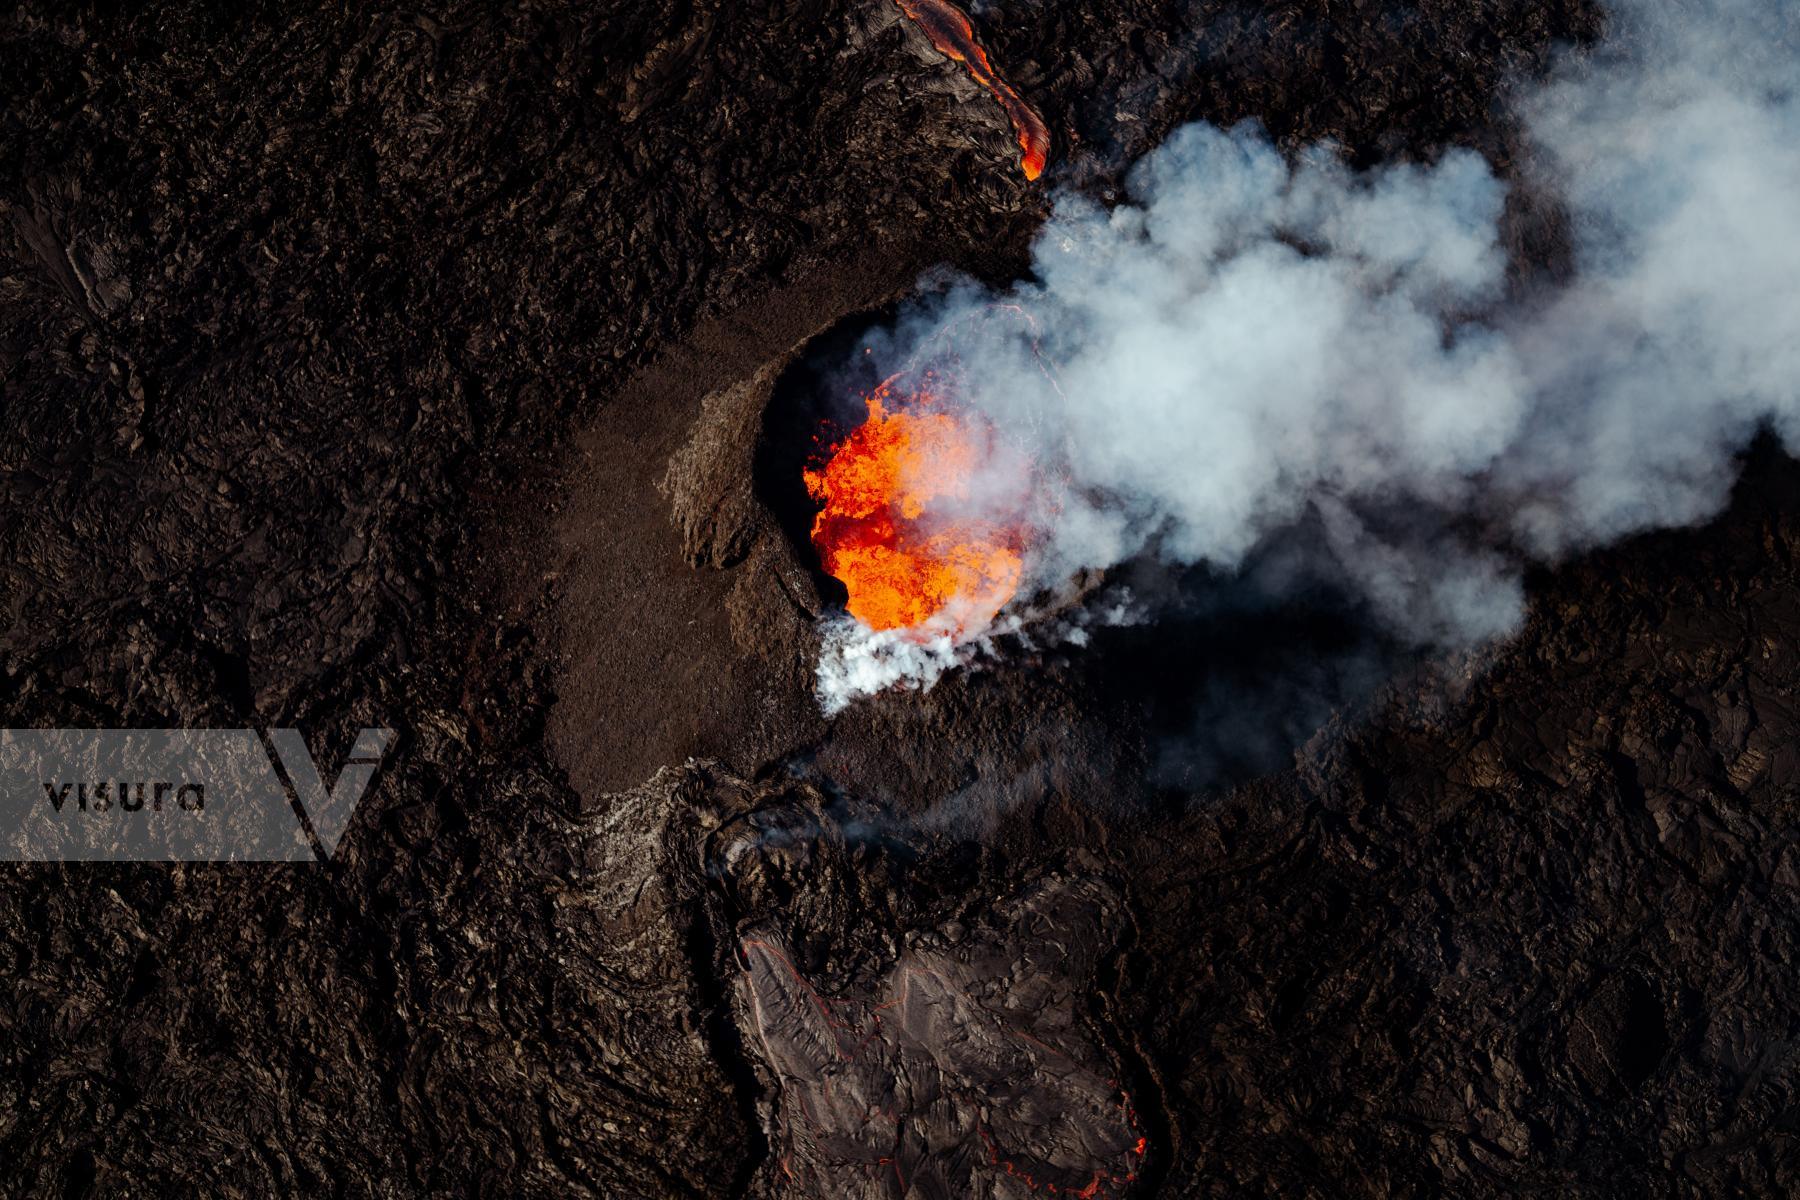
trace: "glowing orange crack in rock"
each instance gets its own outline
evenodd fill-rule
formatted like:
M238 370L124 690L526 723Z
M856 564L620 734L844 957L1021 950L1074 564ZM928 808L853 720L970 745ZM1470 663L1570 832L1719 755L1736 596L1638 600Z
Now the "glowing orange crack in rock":
M1021 169L1028 180L1035 180L1041 175L1047 160L1050 143L1048 128L1037 112L1000 76L976 38L972 23L959 7L945 0L896 0L898 7L925 32L934 47L948 58L964 64L973 78L993 94L1013 124L1021 151Z

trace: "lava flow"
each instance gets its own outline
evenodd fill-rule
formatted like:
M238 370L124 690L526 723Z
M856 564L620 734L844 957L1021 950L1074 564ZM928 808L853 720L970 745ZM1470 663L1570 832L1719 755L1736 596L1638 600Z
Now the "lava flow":
M822 504L811 533L825 570L847 586L849 612L872 630L916 629L929 636L947 634L958 639L985 628L1014 594L1022 578L1027 527L1023 515L1030 472L1020 456L1001 444L984 418L950 404L928 388L908 393L890 379L867 398L868 419L833 447L825 463L803 473L808 492Z
M1004 110L1014 126L1021 151L1021 167L1028 181L1037 179L1043 171L1048 155L1050 142L1048 128L1037 112L1000 76L976 38L971 21L963 11L948 0L895 0L899 8L924 31L935 48L951 60L964 63L972 77L991 92Z

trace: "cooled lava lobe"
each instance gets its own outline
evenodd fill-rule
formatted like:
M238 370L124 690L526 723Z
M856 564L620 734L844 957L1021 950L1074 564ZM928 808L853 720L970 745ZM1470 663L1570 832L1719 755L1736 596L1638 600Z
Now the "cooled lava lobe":
M752 931L742 941L740 991L754 1022L755 1042L779 1081L778 1106L781 1170L805 1195L891 1200L908 1196L947 1200L976 1196L1011 1198L1045 1193L1084 1197L1118 1196L1135 1181L1148 1145L1119 1081L1119 1068L1095 1042L1080 1014L1096 965L1096 950L1114 942L1121 902L1108 886L1096 879L1052 879L998 906L990 922L972 931L955 924L913 938L873 992L839 999L823 998L794 965L788 948L770 931Z
M935 48L953 60L965 64L971 76L990 91L1012 121L1021 151L1021 169L1028 180L1036 180L1045 168L1050 146L1049 131L1041 116L1002 78L977 40L970 20L962 10L947 0L895 0L901 10L925 32Z

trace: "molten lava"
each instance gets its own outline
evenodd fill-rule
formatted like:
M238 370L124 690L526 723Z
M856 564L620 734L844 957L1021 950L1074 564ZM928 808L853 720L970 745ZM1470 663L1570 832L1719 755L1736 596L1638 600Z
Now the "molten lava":
M1028 181L1040 176L1047 160L1050 142L1048 128L1037 112L1002 79L976 38L972 23L963 11L948 0L895 0L900 9L924 31L935 48L951 60L964 63L972 77L992 93L1012 122L1021 151L1021 167Z
M849 612L872 630L916 629L929 636L947 634L957 639L985 628L1015 593L1023 574L1026 526L1022 515L1029 471L1020 457L1001 445L985 419L952 406L927 389L907 394L889 380L867 398L868 419L832 448L828 461L803 473L809 493L823 505L814 522L811 535L826 570L847 586Z

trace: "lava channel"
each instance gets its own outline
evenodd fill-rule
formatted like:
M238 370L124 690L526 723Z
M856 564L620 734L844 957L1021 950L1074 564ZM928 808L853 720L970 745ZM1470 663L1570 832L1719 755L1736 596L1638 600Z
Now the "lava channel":
M1031 472L1025 457L1004 444L984 418L948 402L930 381L913 393L899 388L896 376L866 398L868 419L831 448L823 464L803 472L807 490L821 506L810 532L824 569L846 586L848 612L872 630L917 630L925 637L950 636L957 641L985 629L1016 592L1023 578Z
M972 23L964 12L948 0L896 0L898 7L923 30L935 48L947 57L965 65L971 76L995 97L1013 124L1021 151L1021 169L1028 180L1036 180L1045 168L1050 146L1049 131L1043 119L999 74L976 38Z

